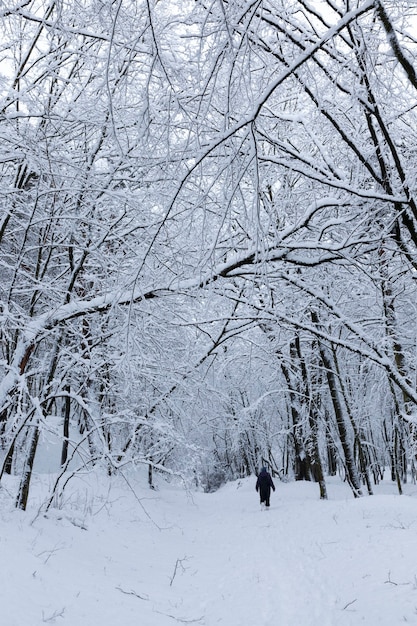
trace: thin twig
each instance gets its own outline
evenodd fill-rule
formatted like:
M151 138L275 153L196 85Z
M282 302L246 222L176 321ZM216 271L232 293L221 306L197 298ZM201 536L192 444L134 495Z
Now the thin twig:
M127 595L132 595L142 600L149 601L149 597L147 596L143 596L132 590L131 591L127 591L123 589L120 587L116 587L116 589Z
M186 624L190 624L202 622L204 618L204 616L194 619L179 618L173 615L164 612L158 611L157 610L154 612L165 616L175 620L175 621Z
M146 516L158 530L162 531L164 529L158 525L148 512L142 503L140 498L138 496L123 472L120 472L120 474L128 486L136 500L138 502Z
M65 607L60 611L56 610L50 617L45 617L44 612L42 614L42 620L44 623L56 621L54 620L58 617L64 617Z
M347 603L342 609L342 610L346 610L346 609L357 601L357 599L356 599L352 600L353 601Z
M185 571L185 569L183 565L182 566L183 561L185 561L189 559L186 556L182 558L184 559L177 559L176 562L173 574L170 581L170 585L171 587L173 583L176 576L177 571L179 566L181 566L182 570Z

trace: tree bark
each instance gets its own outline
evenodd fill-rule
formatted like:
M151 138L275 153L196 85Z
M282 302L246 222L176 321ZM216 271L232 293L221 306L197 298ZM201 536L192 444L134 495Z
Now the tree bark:
M68 456L69 436L70 413L71 405L71 400L69 396L70 392L70 385L65 385L64 389L67 394L65 398L64 409L63 433L63 437L61 457L61 467L63 467L67 461Z
M346 469L346 476L349 484L355 497L362 496L360 481L354 458L353 448L349 438L348 432L344 416L342 403L340 397L335 374L333 370L332 361L323 343L319 340L319 348L320 354L325 370L329 389L341 443L344 454L345 465ZM319 319L316 312L312 310L311 315L313 323L319 327Z
M296 343L297 352L299 357L301 371L304 389L304 396L308 402L308 408L310 432L308 449L312 450L308 452L311 460L311 470L314 480L319 484L320 494L320 499L327 499L327 490L320 453L318 437L319 425L319 412L320 400L318 374L318 362L313 363L311 376L308 375L305 359L302 354L299 334L297 334ZM318 346L315 340L312 346L312 359L318 351Z
M33 466L37 448L40 433L39 426L39 420L33 425L33 431L31 434L30 442L20 483L16 503L16 507L22 510L26 510L32 474Z

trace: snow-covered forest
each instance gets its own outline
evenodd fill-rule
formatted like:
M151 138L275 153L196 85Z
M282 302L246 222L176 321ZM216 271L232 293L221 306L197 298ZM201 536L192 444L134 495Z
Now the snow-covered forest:
M317 482L317 498L326 499L328 476L342 476L355 496L372 493L385 471L399 493L417 469L417 193L417 72L417 4L408 0L155 0L4 0L0 7L0 262L1 353L0 358L0 480L17 509L27 509L35 471L54 473L45 508L63 499L70 475L95 469L111 476L128 467L143 467L152 487L156 472L181 477L210 492L225 482L253 475L264 463L276 478Z

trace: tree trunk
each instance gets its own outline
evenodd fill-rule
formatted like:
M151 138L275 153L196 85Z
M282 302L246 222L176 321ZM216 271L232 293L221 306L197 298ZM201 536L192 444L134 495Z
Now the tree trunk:
M329 356L326 348L320 340L319 347L320 354L326 373L327 380L338 429L338 431L344 455L347 479L355 497L362 496L360 481L354 458L353 448L350 441L344 416L343 409L338 389L336 377L332 367L332 362ZM312 310L311 315L313 323L319 327L319 320L316 312Z
M336 476L337 472L338 464L338 451L331 431L330 424L330 414L326 406L324 409L325 414L326 428L326 432L325 436L326 440L327 460L328 468L328 472L330 476Z
M34 431L32 433L23 471L16 502L16 507L26 511L32 474L33 466L40 434L39 425L38 421L33 427Z
M307 400L308 397L310 435L309 440L309 456L311 460L311 471L314 479L319 485L320 495L320 499L327 499L327 489L325 481L320 453L318 438L319 410L320 403L319 382L319 363L313 363L312 372L309 378L306 365L306 363L301 351L301 347L299 335L297 335L296 343L297 351L299 358L304 390L304 395ZM318 350L317 342L314 341L312 347L312 359Z
M332 353L333 361L339 383L339 385L349 419L354 435L354 443L358 453L359 465L363 480L366 484L369 495L373 495L373 492L369 474L369 470L366 456L362 444L360 433L354 418L348 396L341 374L336 352L333 345L331 351Z
M69 396L70 392L70 386L66 385L64 388L65 392L68 394L65 398L64 418L63 427L63 439L61 457L61 466L64 466L67 461L68 454L69 438L69 430L70 416L71 400Z
M309 461L305 449L301 429L301 418L297 407L298 403L289 371L284 362L281 362L281 368L288 388L290 399L290 410L292 421L292 439L294 447L294 463L293 468L296 481L306 480L310 480L310 474Z

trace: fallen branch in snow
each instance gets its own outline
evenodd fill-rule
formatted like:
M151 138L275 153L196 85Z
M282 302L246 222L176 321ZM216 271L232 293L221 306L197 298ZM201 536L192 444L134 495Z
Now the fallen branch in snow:
M143 596L132 590L131 591L127 591L123 589L120 587L116 587L116 589L127 595L132 595L142 600L149 601L149 597L147 596Z
M43 560L43 564L46 564L51 557L59 551L66 549L66 545L64 544L58 545L60 544L56 544L52 549L46 550L43 551L37 554L35 554L36 558L39 558L43 556L43 555L47 555L44 561Z
M50 617L46 618L43 612L42 616L42 621L46 623L47 622L54 622L57 617L64 617L65 608L64 608L60 611L54 611L54 612Z
M342 610L346 610L346 609L357 601L357 599L355 599L351 601L346 604L342 609Z
M158 529L158 530L162 530L162 528L158 525L145 508L141 500L138 496L123 472L120 472L120 475L124 480L131 491L134 497L141 507L143 511L147 517Z
M203 622L204 616L194 619L179 618L167 613L159 611L154 611L157 613L165 616L175 620L178 622L188 624Z
M392 581L390 576L391 574L390 570L388 573L388 580L384 581L384 584L391 584L395 586L403 586L411 584L408 582L399 583Z
M185 556L183 559L177 559L176 562L173 574L170 581L170 585L171 587L173 583L176 576L177 571L179 566L181 566L183 572L186 570L182 564L184 561L188 560L188 557Z

